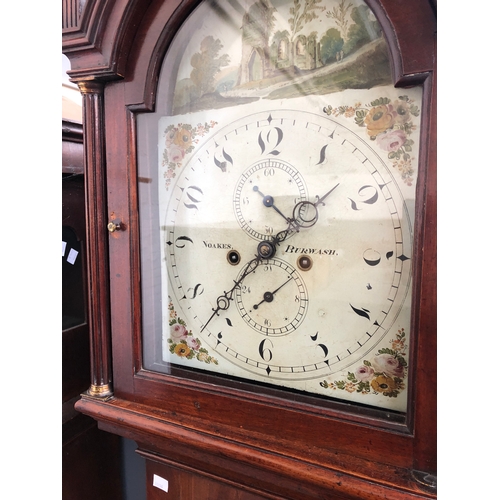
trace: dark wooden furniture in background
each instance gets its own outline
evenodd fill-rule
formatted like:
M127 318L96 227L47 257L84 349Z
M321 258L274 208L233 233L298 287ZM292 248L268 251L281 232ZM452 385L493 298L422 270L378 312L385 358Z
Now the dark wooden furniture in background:
M63 121L62 128L62 240L66 245L62 260L62 411L63 415L62 432L62 499L67 500L85 500L92 499L121 500L121 446L119 437L99 430L95 420L76 411L73 406L88 386L90 363L89 329L87 319L87 289L85 247L85 206L83 164L83 148L82 125L74 122Z
M96 419L101 429L135 440L147 462L148 498L211 499L215 498L330 499L388 499L435 498L436 492L436 38L435 2L424 0L369 0L390 45L394 80L397 86L423 85L422 141L416 224L418 265L414 271L413 362L410 408L404 423L388 423L382 418L336 409L315 408L313 404L289 401L218 384L215 378L201 381L150 372L142 368L142 354L136 127L136 114L154 110L158 77L164 55L177 29L198 4L198 0L114 0L87 0L77 23L63 27L63 51L73 63L70 75L83 94L85 150L85 180L87 192L87 248L90 263L88 275L92 291L88 319L92 349L90 388L75 407ZM166 478L172 486L169 493L152 486L154 473ZM122 220L122 230L109 234L106 225L111 221Z

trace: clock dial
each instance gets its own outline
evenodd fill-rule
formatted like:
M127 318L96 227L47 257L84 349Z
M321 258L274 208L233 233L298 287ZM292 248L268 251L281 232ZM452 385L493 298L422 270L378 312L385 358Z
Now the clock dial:
M378 352L381 342L409 321L409 294L411 278L411 223L404 197L391 171L365 140L337 121L325 116L307 111L296 102L296 109L271 109L246 115L219 129L193 152L165 197L164 242L167 299L171 306L165 318L164 360L185 365L203 348L216 362L197 367L314 393L344 398L349 392L330 394L324 390L331 382L359 365L373 369L364 362ZM279 147L262 148L261 137L279 136ZM228 160L223 171L214 160L222 149ZM184 342L186 346L181 357L175 349ZM168 129L169 118L164 118L160 128ZM194 117L175 117L176 124Z

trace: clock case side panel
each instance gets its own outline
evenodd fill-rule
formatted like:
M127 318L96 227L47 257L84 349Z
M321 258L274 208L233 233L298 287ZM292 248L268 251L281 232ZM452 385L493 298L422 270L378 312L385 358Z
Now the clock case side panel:
M273 416L280 414L267 398L250 402L239 399L239 391L230 389L224 393L207 384L199 388L187 382L142 370L140 266L137 185L137 152L134 113L154 109L156 89L162 61L169 43L182 20L199 2L188 1L177 3L153 2L138 27L130 26L126 29L137 34L130 53L119 56L128 60L123 81L110 83L106 87L105 99L107 123L113 122L113 128L107 127L107 144L109 216L122 217L127 231L113 234L109 241L112 309L114 398L124 401L135 402L161 410L161 418L180 426L183 420L187 425L214 436L224 432L225 439L251 442L259 433L258 425L264 425L264 431L277 431L266 427L265 418L252 418L252 412L271 412ZM419 466L431 463L423 457L432 456L433 450L419 445L412 434L414 422L415 436L423 435L433 409L431 404L419 410L423 395L413 391L412 396L417 408L408 427L410 434L402 428L397 432L382 432L368 451L364 443L354 438L357 428L356 423L342 422L342 414L338 414L337 428L344 431L345 440L334 443L335 452L353 456L369 453L370 459L382 462L386 460L400 467L411 469L415 464L406 457L416 455ZM403 56L393 66L398 86L404 86L424 79L424 74L432 70L432 66L410 56L407 61ZM293 450L293 432L298 431L307 432L306 426L292 426L288 427L288 435L271 445L301 459L305 454L305 448ZM401 41L405 34L406 20L399 15L393 19L389 43L394 54L406 44ZM423 367L433 363L425 352L419 350L432 334L432 319L428 319L426 329L416 336L419 343L414 354ZM224 415L237 402L243 404L239 418L249 430L231 430L231 419ZM431 229L416 239L420 244L425 243L431 254L435 238ZM424 280L419 277L414 287L418 298L424 289L433 294L432 281L422 284ZM286 409L282 414L291 418L296 417L308 418L302 407ZM384 1L380 4L369 1L378 16L391 8L391 2ZM420 300L419 316L425 316L424 311L432 311L435 304L431 298L427 304ZM424 277L432 276L432 254L429 261L422 259ZM431 196L436 189L430 185L425 189L420 182L419 196ZM421 6L426 3L412 2L412 7L398 2L398 8L407 13L416 5ZM419 385L424 371L420 369L413 374L413 385ZM324 427L330 419L315 415L312 420ZM425 218L418 225L427 224L433 209L427 206ZM423 6L421 18L428 23L433 19ZM401 452L388 457L387 450L391 447L399 448ZM418 79L414 73L396 74L419 68ZM87 412L97 411L92 404L88 403ZM209 413L198 410L213 405ZM370 418L362 422L365 428L370 425ZM320 449L320 457L325 458L326 449ZM427 115L433 117L434 112L432 108ZM86 402L79 406L84 412ZM434 471L422 466L421 470ZM428 176L429 185L434 181Z
M422 111L419 174L417 185L416 199L420 201L416 208L414 244L414 270L413 277L412 330L415 334L412 338L410 363L412 367L409 378L409 399L408 426L414 437L414 471L429 471L434 477L437 472L437 272L437 153L436 148L437 126L437 104L436 74L437 48L436 4L432 1L413 2L410 8L403 0L378 2L367 0L367 4L372 8L384 30L390 48L394 85L401 88L417 85L423 85L423 107Z
M409 414L409 425L415 438L414 449L414 469L418 471L432 471L435 476L437 469L437 316L437 155L435 139L437 135L436 112L436 71L430 73L424 84L424 97L426 105L422 113L422 121L425 125L430 140L422 141L420 154L425 173L417 184L417 199L424 200L416 215L415 227L420 229L415 235L414 252L418 256L413 286L414 296L419 298L412 305L413 328L418 334L413 338L411 347L412 353L411 362L413 367L410 379L410 401L414 410Z

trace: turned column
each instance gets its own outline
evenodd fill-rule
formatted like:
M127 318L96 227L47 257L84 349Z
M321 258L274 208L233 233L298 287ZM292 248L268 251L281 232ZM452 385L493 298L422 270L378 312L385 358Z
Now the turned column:
M86 395L102 398L112 397L111 339L109 296L109 281L107 211L107 196L104 128L104 83L96 81L77 81L82 96L85 187L86 215L86 244L88 263L88 318L90 337L91 367L91 384Z

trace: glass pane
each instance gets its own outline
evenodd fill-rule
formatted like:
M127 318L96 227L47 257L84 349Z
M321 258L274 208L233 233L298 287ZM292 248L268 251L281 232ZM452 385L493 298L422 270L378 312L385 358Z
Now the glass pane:
M379 25L369 8L362 1L325 0L311 3L286 1L202 2L176 35L166 56L159 81L156 112L138 116L144 359L146 368L166 373L176 366L213 373L297 392L405 412L407 403L408 349L410 330L413 229L422 88L398 90L392 86L388 50Z

